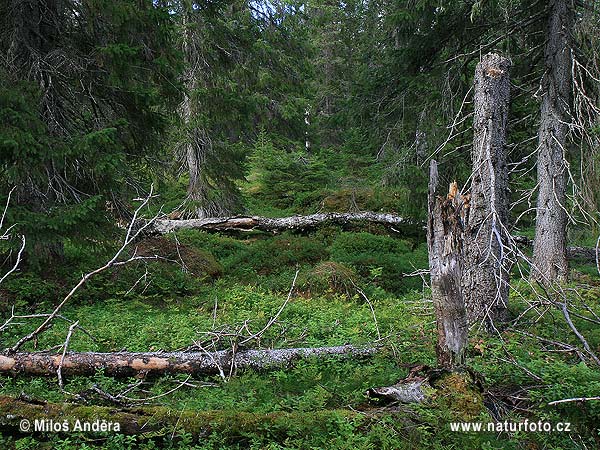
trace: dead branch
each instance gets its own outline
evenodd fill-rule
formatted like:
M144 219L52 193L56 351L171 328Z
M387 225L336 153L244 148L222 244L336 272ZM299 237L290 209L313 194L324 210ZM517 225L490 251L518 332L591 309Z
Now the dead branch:
M5 205L0 218L0 240L9 240L13 237L11 231L14 226L14 224L3 230L4 226L4 222L7 214L11 199L12 194L16 188L14 188L9 191ZM26 245L26 239L24 235L20 235L21 244L17 253L16 259L10 268L5 274L0 277L0 284L10 275L17 270L21 262L23 253Z
M46 318L51 314L31 314L21 315L15 314L15 306L13 305L11 309L11 315L0 327L0 333L2 332L10 326L19 325L22 323L14 322L15 319L29 319ZM88 331L84 328L77 324L76 328L81 331L89 337L92 341L96 342L96 338ZM74 321L62 315L59 314L55 316L56 319L60 319L72 324Z
M260 331L246 338L238 344L242 345L254 339L259 339L275 322L283 311L285 307L290 300L295 287L296 281L300 270L296 270L294 278L290 289L288 295L286 299L277 312Z
M80 321L76 321L69 327L67 335L65 341L63 345L63 350L59 364L57 370L57 376L60 389L64 391L64 386L62 374L62 369L65 357L68 347L70 340L75 329L78 325Z
M81 279L69 292L55 308L35 330L20 339L7 351L12 352L16 352L26 343L34 339L41 333L47 329L50 324L57 316L61 309L88 280L98 274L112 267L124 265L136 260L155 259L158 257L147 257L139 256L134 252L133 256L125 260L119 261L120 256L130 244L136 240L138 236L154 223L158 216L148 221L142 226L136 229L133 228L138 222L138 218L142 210L149 202L153 196L153 186L151 186L149 194L142 202L135 211L127 229L126 235L121 246L111 259L104 265L84 275Z
M600 400L600 396L595 396L597 397L585 397L571 398L553 401L546 404L549 406L565 403L574 402L595 401L596 401Z

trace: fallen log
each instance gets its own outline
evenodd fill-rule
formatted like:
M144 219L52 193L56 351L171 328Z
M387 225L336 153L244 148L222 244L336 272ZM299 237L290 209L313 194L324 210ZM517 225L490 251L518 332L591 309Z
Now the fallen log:
M164 234L185 229L199 229L209 231L220 231L224 232L237 231L253 231L280 232L288 230L304 230L316 228L328 224L347 225L358 222L377 224L392 227L411 225L419 225L408 219L393 214L370 212L362 212L358 213L322 213L303 216L299 215L281 218L271 218L256 216L215 217L211 218L176 220L156 220L151 227L151 231L158 234Z
M241 411L197 410L180 411L158 406L149 406L129 408L121 408L101 406L85 406L69 403L34 402L0 395L0 426L12 430L30 433L39 437L43 431L67 434L75 432L94 433L99 429L107 434L145 435L149 438L165 435L175 435L182 432L191 434L197 438L215 434L231 439L238 439L251 433L256 435L265 434L277 430L284 435L288 434L326 432L327 428L342 421L362 420L365 414L343 409L301 412L285 412L257 413Z
M425 223L387 213L380 213L367 211L358 213L322 213L303 216L299 215L280 218L271 218L256 216L217 217L197 219L165 219L155 220L147 229L148 233L160 235L187 229L196 229L211 232L243 232L258 231L276 233L287 231L304 231L314 229L326 225L356 226L361 223L382 225L397 232L400 227L404 233L410 228L425 236ZM581 259L592 262L596 262L596 249L589 247L567 247L567 258L572 259ZM532 240L522 236L512 236L517 245L532 246Z
M229 350L210 352L161 352L143 353L121 352L109 353L87 352L67 352L62 360L62 354L20 352L14 353L4 352L0 354L0 373L39 375L55 375L62 361L61 375L92 375L99 369L109 375L118 376L130 376L140 372L160 375L164 374L185 373L195 375L214 375L231 369L252 369L261 371L285 368L300 359L315 357L319 358L332 356L345 357L362 357L371 356L378 352L378 347L358 347L350 345L332 347L298 348L263 350L244 350L233 353Z

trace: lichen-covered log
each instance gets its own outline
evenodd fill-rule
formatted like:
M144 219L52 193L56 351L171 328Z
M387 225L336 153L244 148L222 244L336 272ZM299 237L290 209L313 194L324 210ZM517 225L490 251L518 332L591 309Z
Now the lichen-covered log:
M437 161L431 160L428 202L428 220L427 235L432 295L437 325L437 338L436 349L438 366L452 370L463 365L465 361L465 351L468 335L467 319L464 301L461 290L461 272L462 230L461 225L462 197L454 190L457 185L453 184L447 198L440 198L435 195L438 183Z
M414 224L409 220L392 214L369 212L362 212L360 213L324 213L301 216L293 216L281 218L271 218L256 216L216 217L211 218L180 220L157 220L152 224L151 231L158 234L163 234L185 229L199 229L209 231L253 231L282 232L288 230L303 230L316 228L327 224L346 225L357 223L370 223L393 227L405 226Z
M509 70L511 65L511 61L496 54L486 54L476 68L474 87L474 137L472 155L472 176L469 207L465 214L462 283L462 292L466 307L469 325L484 322L487 328L491 328L494 322L503 321L507 318L507 309L511 263L508 257L508 235L509 198L508 173L505 144L510 94Z
M278 218L269 218L258 216L214 217L199 219L174 219L156 220L149 228L149 233L160 235L187 229L196 229L211 232L240 232L259 231L277 233L290 230L301 231L311 230L330 224L357 227L372 224L385 226L394 231L418 230L419 235L425 228L425 223L388 213L380 213L367 211L359 213L325 213L302 216L294 216ZM595 261L595 248L567 247L568 258L584 258L591 261ZM531 246L533 241L521 236L513 236L517 244Z
M207 353L203 352L164 352L142 353L121 352L115 353L80 352L67 352L62 363L62 375L92 375L99 369L110 375L119 376L128 376L141 372L154 374L183 373L198 375L220 374L220 370L239 369L269 370L287 367L297 360L312 357L361 357L372 356L378 351L378 347L357 347L350 345L333 347L298 348L265 350L247 350L239 351L234 354L228 350ZM61 361L62 354L18 352L13 354L7 353L0 354L0 373L40 375L52 375L56 373Z

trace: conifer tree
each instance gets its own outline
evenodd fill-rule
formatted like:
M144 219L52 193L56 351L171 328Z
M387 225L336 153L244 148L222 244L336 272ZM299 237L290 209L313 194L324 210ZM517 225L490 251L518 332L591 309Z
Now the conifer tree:
M105 201L118 202L127 195L156 157L166 123L169 100L175 97L175 74L176 60L171 46L172 30L169 10L152 1L60 0L13 0L2 2L0 52L0 177L3 193L16 186L15 207L10 210L13 222L20 223L30 237L31 249L40 260L60 256L62 239L94 230L94 226L103 223Z

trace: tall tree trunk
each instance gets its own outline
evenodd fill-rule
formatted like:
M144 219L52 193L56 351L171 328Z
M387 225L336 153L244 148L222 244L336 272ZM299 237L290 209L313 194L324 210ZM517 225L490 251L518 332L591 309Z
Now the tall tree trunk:
M474 141L472 153L473 170L470 194L470 204L466 205L465 214L464 249L464 268L462 276L462 286L467 312L469 324L484 322L488 329L493 326L493 322L505 320L507 316L510 262L507 257L509 194L505 144L510 92L509 70L511 65L509 60L496 54L487 54L477 66L475 77L475 94Z
M465 307L461 289L461 255L462 231L460 222L456 220L459 216L462 206L460 196L450 196L446 199L436 198L435 194L438 183L438 173L436 160L431 160L428 202L428 217L427 236L432 295L437 325L437 339L436 350L438 366L451 370L463 365L465 361L465 349L467 344L468 330Z
M195 218L199 218L230 215L233 209L233 202L230 206L227 200L217 187L213 186L207 174L206 166L208 162L208 154L213 151L211 140L208 131L195 120L198 113L197 99L195 93L205 75L204 61L198 40L203 38L196 31L197 27L203 26L199 21L199 13L192 8L192 4L185 1L182 5L183 9L182 13L183 39L182 43L185 67L184 78L185 91L180 113L186 134L180 152L180 157L188 171L189 179L186 206L186 215Z
M545 53L545 62L546 68L542 85L543 89L540 120L537 170L538 190L536 225L534 244L534 267L532 271L533 277L544 284L567 279L568 271L566 252L566 233L567 215L565 207L567 174L566 163L566 144L571 98L571 64L570 35L573 24L573 14L566 0L551 0L550 5L550 12Z

